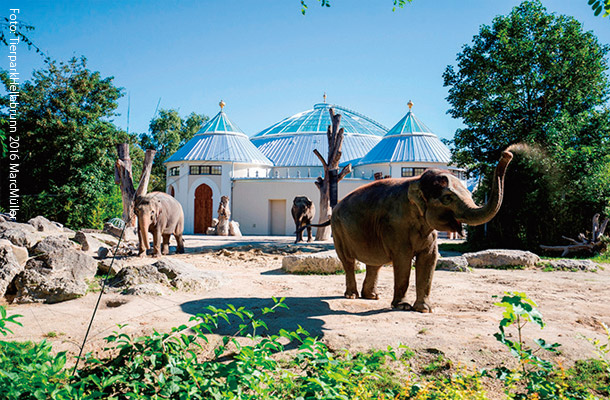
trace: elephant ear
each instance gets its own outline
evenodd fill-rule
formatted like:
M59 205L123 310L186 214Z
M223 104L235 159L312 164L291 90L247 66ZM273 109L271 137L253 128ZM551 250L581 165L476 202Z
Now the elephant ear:
M418 181L414 181L409 184L408 195L409 200L414 203L417 207L418 211L420 212L421 216L425 215L427 204L426 200L422 192L420 183Z

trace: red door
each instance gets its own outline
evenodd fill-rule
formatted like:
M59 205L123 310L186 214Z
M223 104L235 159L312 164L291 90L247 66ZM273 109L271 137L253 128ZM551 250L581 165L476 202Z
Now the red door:
M171 185L170 184L170 189L169 194L173 197L175 197L175 191L173 186Z
M212 210L213 205L212 200L212 189L208 186L203 183L195 189L194 220L194 234L204 234L207 232L207 228L211 226L212 222Z

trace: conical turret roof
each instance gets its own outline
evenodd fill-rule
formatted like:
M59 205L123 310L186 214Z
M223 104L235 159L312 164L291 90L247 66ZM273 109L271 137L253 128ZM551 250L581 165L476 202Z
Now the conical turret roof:
M221 102L221 111L211 119L196 133L194 137L164 162L190 161L237 162L251 164L273 166L272 162L259 151L250 141L246 135L238 126L231 121L222 109L225 103Z
M428 162L449 164L451 159L451 154L447 146L422 122L410 111L393 127L392 127L380 142L364 157L360 161L357 165L400 162Z

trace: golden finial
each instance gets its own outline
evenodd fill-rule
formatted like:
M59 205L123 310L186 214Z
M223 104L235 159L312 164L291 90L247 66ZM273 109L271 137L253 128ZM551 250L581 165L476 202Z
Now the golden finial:
M326 99L327 97L326 92L324 92L323 97L323 102L326 103Z
M221 109L221 112L225 106L225 104L223 100L222 99L219 103L219 105Z
M415 104L410 100L409 100L408 104L407 104L410 111L413 106Z

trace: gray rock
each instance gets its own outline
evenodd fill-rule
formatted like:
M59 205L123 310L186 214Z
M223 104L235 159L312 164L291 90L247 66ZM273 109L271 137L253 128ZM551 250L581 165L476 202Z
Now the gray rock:
M71 249L75 249L74 243L64 236L48 236L37 244L32 250L33 254L39 254L50 253L57 250Z
M472 253L466 253L462 255L467 259L469 267L476 268L507 268L522 267L529 268L534 266L540 261L540 257L533 253L528 251L514 250L495 249L493 250L488 250Z
M216 235L217 233L216 227L208 227L206 231L206 235Z
M63 233L63 225L56 222L51 221L42 216L38 216L33 218L28 221L28 224L34 227L37 231L41 232L54 233Z
M97 255L98 259L102 259L102 260L106 258L110 252L110 251L108 248L104 247L99 247L97 253Z
M454 257L449 257L441 258L437 261L436 270L441 270L457 272L472 272L468 266L468 262L466 258L462 256L456 256Z
M155 284L149 283L151 284L141 284L130 287L124 290L122 294L129 295L135 295L139 296L142 295L157 296L161 296L165 294L162 286Z
M21 246L17 246L13 244L13 243L6 239L0 239L0 247L4 247L6 246L10 247L17 261L21 266L25 266L25 265L28 260L28 253L27 248Z
M543 260L539 265L543 267L549 267L554 270L571 271L579 271L596 272L600 267L600 265L590 260L563 259L557 260Z
M219 287L225 283L225 278L222 273L213 271L201 271L191 264L183 261L169 258L163 258L154 264L158 271L166 275L172 286L180 290L188 291L193 290L193 291L200 290L207 291Z
M23 271L24 267L23 265L20 265L15 256L11 247L6 245L0 245L0 296L3 296L6 292L8 287L16 276Z
M117 276L121 269L123 269L125 265L125 261L118 259L114 259L114 263L112 258L107 258L109 259L104 259L98 262L98 273L104 275L110 271L109 275L113 276Z
M52 250L41 254L35 258L29 260L24 271L15 277L15 285L17 289L15 301L19 303L29 303L36 302L55 303L80 297L87 293L88 281L93 279L97 270L97 264L93 258L72 248L57 247Z
M331 274L343 271L343 267L334 250L310 254L285 256L282 261L282 269L289 273L301 273L324 274ZM355 269L363 269L364 265L358 261Z
M36 231L34 227L28 224L25 224L13 222L0 222L0 238L6 239L10 241L15 245L25 247L29 249L36 245L40 241L42 240L42 235Z
M153 264L147 264L149 265L131 266L123 267L111 281L111 285L117 287L127 287L127 288L143 284L161 284L167 286L171 285L167 276L159 271Z
M138 241L137 230L133 227L126 227L124 231L120 228L118 228L108 222L104 224L103 233L105 233L113 236L116 238L120 238L122 233L122 241L128 242L131 241Z
M82 231L78 231L75 235L74 239L81 244L81 249L86 252L93 256L98 255L98 251L101 247L105 247L107 245L100 241L90 234Z

